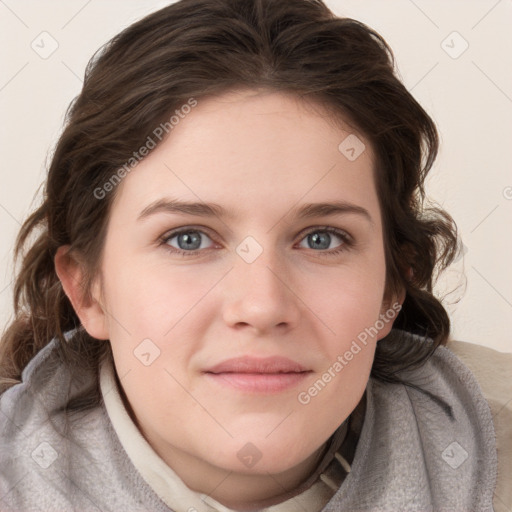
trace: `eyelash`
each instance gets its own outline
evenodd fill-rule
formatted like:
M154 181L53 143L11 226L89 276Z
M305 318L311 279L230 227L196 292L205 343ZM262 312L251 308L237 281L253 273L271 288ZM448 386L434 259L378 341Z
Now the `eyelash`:
M328 257L332 257L349 250L354 246L354 240L348 233L342 230L328 226L310 228L307 232L301 233L300 242L309 235L317 232L334 234L339 237L342 241L341 245L334 249L327 250L311 251L318 252L320 256ZM215 244L215 241L208 233L201 229L192 226L177 229L163 235L159 240L159 244L171 253L175 255L179 255L185 257L195 256L209 249L199 249L187 251L173 247L168 244L169 240L183 233L196 232L208 236Z

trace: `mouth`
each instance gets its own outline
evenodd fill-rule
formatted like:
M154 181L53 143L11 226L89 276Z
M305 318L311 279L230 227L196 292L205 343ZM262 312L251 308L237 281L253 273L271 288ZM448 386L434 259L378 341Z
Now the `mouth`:
M311 372L266 374L234 373L223 373L217 374L205 372L207 376L217 383L231 387L245 392L254 393L264 393L268 394L281 392L290 388L297 386Z
M303 381L312 371L295 361L281 357L260 358L248 357L241 357L225 361L205 371L204 375L212 381L225 387L249 393L257 393L272 394L281 392L294 387Z

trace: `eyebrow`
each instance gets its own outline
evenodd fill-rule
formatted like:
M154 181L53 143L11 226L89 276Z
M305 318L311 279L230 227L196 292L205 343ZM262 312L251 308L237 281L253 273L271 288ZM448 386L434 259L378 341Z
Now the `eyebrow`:
M152 203L142 210L138 217L138 221L158 213L175 213L192 215L197 216L210 217L214 216L221 217L227 216L227 212L221 206L214 203L194 202L186 202L175 200L161 199Z
M312 203L304 205L296 211L297 218L306 218L338 215L351 214L355 214L361 216L367 220L370 224L374 224L373 220L368 210L360 206L344 201L333 201L335 202L316 203Z
M139 215L138 221L158 213L174 213L205 217L233 218L234 214L215 203L195 202L186 202L177 200L161 199L152 203L143 209ZM301 206L300 208L294 208L288 212L295 215L301 219L319 217L352 214L356 214L367 220L370 224L374 224L373 220L368 210L360 206L344 201L335 201L333 202L309 203Z

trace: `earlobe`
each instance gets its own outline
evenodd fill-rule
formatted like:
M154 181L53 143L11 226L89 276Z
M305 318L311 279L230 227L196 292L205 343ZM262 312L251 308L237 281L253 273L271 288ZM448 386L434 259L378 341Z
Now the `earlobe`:
M100 301L100 293L98 283L94 284L89 293L84 289L84 271L83 267L71 253L69 246L61 246L58 249L54 259L55 269L64 290L83 326L89 335L97 339L107 340L109 337L105 313Z
M379 340L387 336L391 332L394 323L400 311L405 300L406 294L405 287L402 287L399 293L391 297L390 300L383 300L380 315L380 326L378 338Z

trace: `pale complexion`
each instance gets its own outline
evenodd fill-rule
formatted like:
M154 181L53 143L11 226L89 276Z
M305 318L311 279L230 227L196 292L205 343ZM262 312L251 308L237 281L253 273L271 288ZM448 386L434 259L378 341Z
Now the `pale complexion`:
M88 332L98 339L110 339L117 373L136 424L153 448L191 489L204 492L228 506L248 509L299 485L314 470L326 441L357 405L367 384L377 340L389 333L391 321L305 406L298 401L298 395L316 382L366 327L373 326L392 301L384 301L385 265L381 216L374 179L371 145L353 162L338 150L339 143L350 134L328 119L319 108L309 108L294 96L277 92L239 90L201 101L173 130L170 135L120 183L109 221L100 272L92 290L93 301L80 298L81 268L60 248L55 263L65 289ZM283 356L298 362L310 371L301 382L277 393L250 393L211 380L203 371L228 358L247 355L256 357ZM223 208L212 215L175 211L164 202L213 203ZM149 367L142 364L133 354L143 339L151 339L161 353ZM236 454L249 442L261 453L261 459L249 469ZM298 214L305 206L320 203L344 204L337 212L313 211L311 217ZM178 228L189 228L189 238L171 233ZM260 247L263 251L253 262L247 261Z

